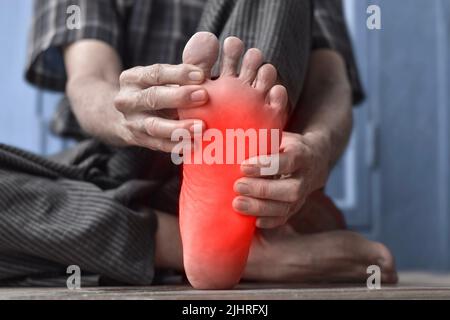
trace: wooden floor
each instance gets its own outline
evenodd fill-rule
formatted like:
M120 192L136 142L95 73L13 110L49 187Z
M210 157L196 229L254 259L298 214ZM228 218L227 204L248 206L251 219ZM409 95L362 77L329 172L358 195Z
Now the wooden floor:
M79 290L72 290L57 288L0 288L0 300L11 299L43 299L47 300L74 299L147 299L155 300L160 299L189 299L193 300L222 299L231 299L235 300L244 299L366 299L450 299L450 274L442 275L419 273L401 273L399 284L394 286L384 286L379 290L369 290L363 285L307 285L245 284L241 285L234 290L222 291L204 291L194 290L190 287L173 285L169 286L98 288L83 288Z

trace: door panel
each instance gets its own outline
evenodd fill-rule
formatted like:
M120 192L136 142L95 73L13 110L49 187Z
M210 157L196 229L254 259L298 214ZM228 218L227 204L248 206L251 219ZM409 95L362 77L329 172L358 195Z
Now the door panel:
M350 228L360 231L370 231L373 226L371 204L372 199L371 195L370 174L376 160L376 136L377 128L371 120L368 105L370 103L367 99L364 103L354 109L354 129L350 143L344 155L332 172L327 188L327 192L335 201L338 207L341 208L345 215ZM367 60L365 54L368 44L365 28L361 28L361 23L365 21L365 1L359 1L349 0L344 2L345 12L350 35L353 40L353 45L359 68L361 78L366 88L369 81L368 76Z
M353 207L344 207L347 217L355 229L363 231L370 237L384 242L393 250L399 267L403 269L449 269L449 170L450 166L449 99L449 28L450 2L443 0L422 1L418 0L401 0L395 1L381 0L377 1L346 1L349 22L362 77L368 96L361 109L355 109L355 137L358 142L350 147L348 152L354 153L356 172L355 188L359 193ZM331 192L338 201L347 196L350 189L344 188L350 178L343 164L337 169L344 172L334 173ZM368 30L365 25L367 16L366 11L369 4L379 4L382 14L382 30ZM349 162L348 155L342 161ZM356 216L365 218L357 221Z
M435 0L431 1L412 0L408 1L383 1L379 2L384 14L383 31L378 33L379 66L380 70L377 80L379 84L378 101L381 151L379 168L381 175L379 190L381 201L376 235L386 241L396 253L400 266L407 268L447 268L449 212L448 203L449 191L448 166L449 162L448 97L448 39L449 35L448 22L448 1Z

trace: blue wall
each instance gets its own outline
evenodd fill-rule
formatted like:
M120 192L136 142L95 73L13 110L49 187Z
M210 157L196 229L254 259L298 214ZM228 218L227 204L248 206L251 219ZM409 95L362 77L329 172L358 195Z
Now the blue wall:
M32 0L5 0L0 2L0 40L2 48L0 55L0 94L1 98L0 111L0 142L11 144L25 149L43 154L53 153L61 149L65 142L52 136L48 130L48 123L60 95L54 93L38 91L24 82L24 69L26 61L28 32L31 16Z
M450 1L442 0L372 0L346 0L346 11L363 80L368 93L368 99L363 105L355 110L355 130L349 149L335 170L328 191L346 213L350 226L372 238L383 241L393 250L401 269L415 269L450 270L449 210L450 160L449 63ZM48 123L60 94L37 91L23 82L23 70L25 65L27 32L31 13L31 0L2 0L0 4L0 39L3 48L0 54L0 142L11 144L42 154L50 154L62 149L66 143L50 135L48 129ZM366 9L369 4L379 4L382 10L382 30L369 31L366 27Z

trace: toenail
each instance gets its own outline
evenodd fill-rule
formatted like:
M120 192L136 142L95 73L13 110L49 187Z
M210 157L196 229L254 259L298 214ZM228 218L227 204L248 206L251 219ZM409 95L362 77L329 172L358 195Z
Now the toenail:
M243 199L238 199L237 202L237 209L240 211L246 212L248 211L250 206L247 200Z
M203 73L199 71L193 71L191 72L190 72L188 76L190 80L195 81L199 81L203 80L204 76L203 78Z
M236 190L239 194L244 195L249 195L250 193L250 188L247 184L243 183L239 182L241 183L237 183L236 188Z
M205 101L206 99L206 94L205 90L197 90L191 94L191 101L196 102Z

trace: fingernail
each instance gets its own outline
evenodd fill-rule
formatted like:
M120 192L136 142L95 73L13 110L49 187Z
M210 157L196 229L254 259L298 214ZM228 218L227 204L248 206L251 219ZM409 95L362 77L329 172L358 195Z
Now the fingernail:
M196 102L205 101L206 99L206 91L204 90L197 90L191 94L191 101Z
M250 189L248 185L244 183L240 182L236 184L236 192L242 195L249 195L250 191Z
M193 71L188 74L189 79L193 81L200 81L204 79L203 73L199 71Z
M250 206L249 205L248 201L247 201L243 199L238 199L236 202L236 209L243 212L247 212L248 211Z
M259 175L260 171L261 170L257 167L253 166L243 165L242 168L242 170L244 174L254 176Z

